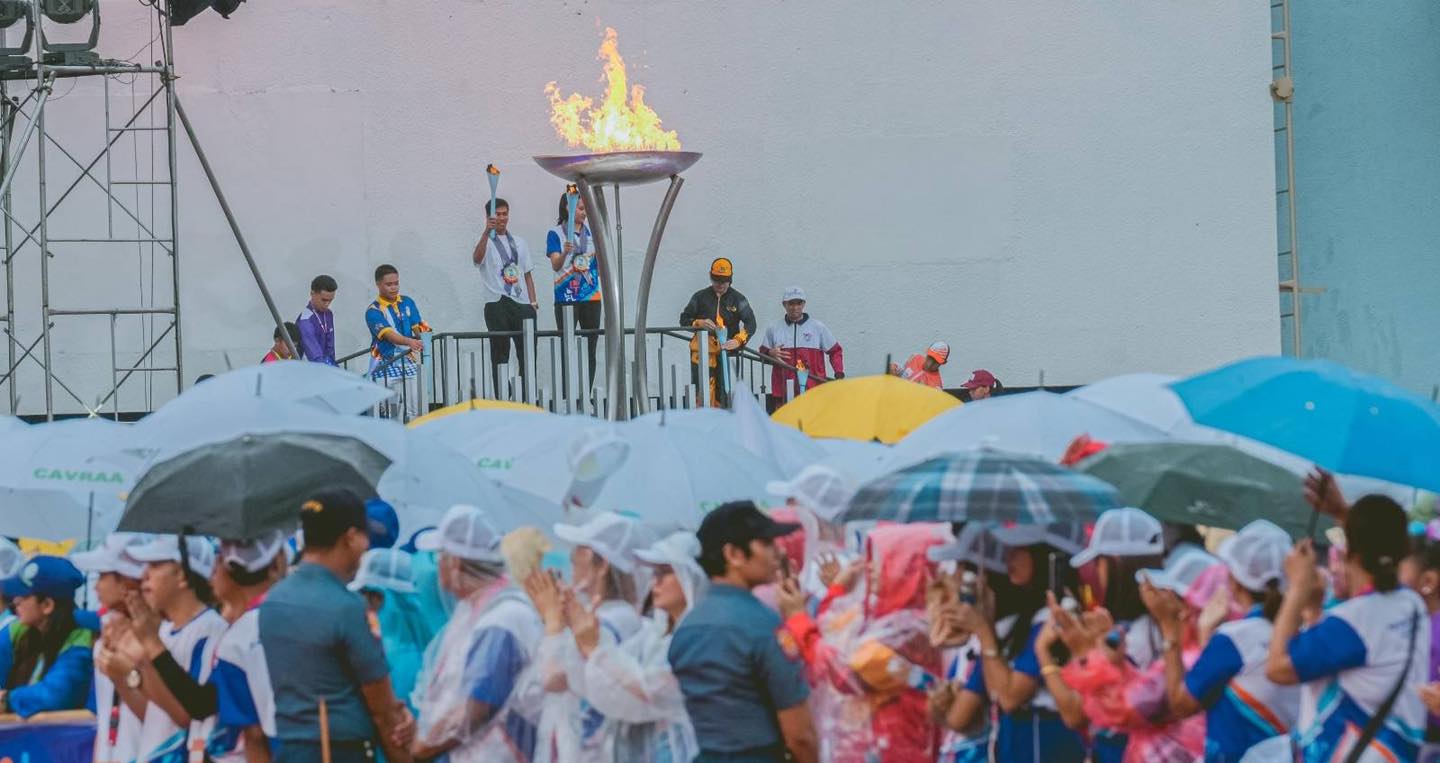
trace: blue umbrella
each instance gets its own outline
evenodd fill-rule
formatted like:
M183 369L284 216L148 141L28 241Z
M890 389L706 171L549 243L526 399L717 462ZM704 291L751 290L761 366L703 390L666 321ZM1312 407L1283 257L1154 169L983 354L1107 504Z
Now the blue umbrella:
M1365 476L1432 490L1440 490L1440 406L1380 378L1362 374L1330 361L1264 357L1243 360L1171 385L1196 422L1263 442L1303 457L1331 471Z
M886 520L905 522L1011 522L1045 524L1060 522L1089 522L1102 512L1118 506L1116 488L1097 478L1079 473L1037 457L986 450L945 454L869 481L857 491L839 521Z

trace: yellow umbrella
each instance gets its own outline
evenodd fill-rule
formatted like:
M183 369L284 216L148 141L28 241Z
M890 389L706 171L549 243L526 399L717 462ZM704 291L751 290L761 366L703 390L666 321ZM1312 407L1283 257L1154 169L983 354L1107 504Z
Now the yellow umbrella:
M813 437L849 439L893 444L938 414L962 404L957 398L943 391L888 375L844 379L825 383L802 394L775 412L772 418L776 421L796 428Z
M527 403L501 400L473 399L466 402L459 403L438 409L411 421L408 426L413 428L438 419L454 414L474 410L508 410L541 413L546 412L541 408Z

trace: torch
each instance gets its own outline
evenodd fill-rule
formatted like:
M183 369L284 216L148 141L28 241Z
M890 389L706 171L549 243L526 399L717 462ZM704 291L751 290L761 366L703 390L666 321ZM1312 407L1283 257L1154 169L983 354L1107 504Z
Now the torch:
M806 391L809 373L806 365L803 360L796 360L797 388L796 396Z
M486 168L487 178L490 189L489 217L497 214L496 204L500 171L494 164L488 164ZM491 231L491 240L496 240L499 234L493 229Z
M717 328L716 332L717 346L716 358L717 370L720 380L719 386L724 393L728 395L729 391L728 366L724 345L728 342L728 330L722 317L717 315L716 322Z
M567 223L566 230L566 237L567 243L575 244L576 215L579 198L578 187L574 184L568 184L566 190L566 195L568 214L566 219Z

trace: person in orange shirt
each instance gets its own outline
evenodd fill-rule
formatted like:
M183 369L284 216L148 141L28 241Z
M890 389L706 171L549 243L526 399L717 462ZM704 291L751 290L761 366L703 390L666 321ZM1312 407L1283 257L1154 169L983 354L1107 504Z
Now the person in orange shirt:
M937 341L930 344L925 353L912 356L902 368L892 363L889 372L904 379L943 390L940 369L948 360L950 349L946 342Z

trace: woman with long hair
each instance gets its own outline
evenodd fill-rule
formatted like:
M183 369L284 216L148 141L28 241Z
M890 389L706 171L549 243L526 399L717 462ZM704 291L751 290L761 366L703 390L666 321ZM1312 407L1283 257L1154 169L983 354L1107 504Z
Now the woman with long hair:
M562 193L559 200L556 226L550 229L546 237L546 253L554 272L554 307L557 329L563 328L567 320L586 330L600 329L602 294L599 275L599 265L591 231L586 223L587 213L583 200L577 201L574 219L570 220L569 193ZM596 357L599 334L586 335L589 380L584 383L592 383L596 372Z
M85 578L69 560L52 556L37 556L25 564L16 575L3 581L4 594L15 610L16 619L0 632L0 673L4 678L4 691L0 693L0 712L12 712L24 717L47 711L84 708L91 687L94 633L76 624L74 594Z
M1245 616L1221 624L1193 664L1187 670L1183 658L1185 609L1175 597L1151 597L1151 614L1162 629L1167 701L1172 715L1180 719L1206 711L1205 761L1239 761L1249 753L1252 760L1282 760L1288 758L1288 734L1298 716L1299 692L1295 687L1280 685L1266 676L1266 651L1274 631L1274 620L1280 607L1285 558L1290 537L1275 524L1257 519L1221 544L1217 555L1229 571L1231 600L1242 606Z

